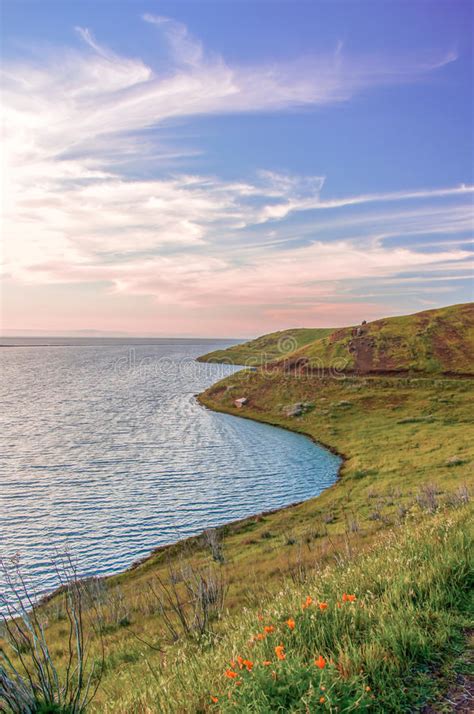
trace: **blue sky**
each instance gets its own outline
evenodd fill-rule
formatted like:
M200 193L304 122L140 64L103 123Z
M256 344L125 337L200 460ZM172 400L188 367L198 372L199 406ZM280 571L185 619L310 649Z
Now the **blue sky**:
M6 156L2 313L4 330L72 331L87 329L145 334L246 336L294 325L340 325L472 299L472 18L473 4L468 0L340 2L319 1L121 2L7 2L3 3L2 45Z

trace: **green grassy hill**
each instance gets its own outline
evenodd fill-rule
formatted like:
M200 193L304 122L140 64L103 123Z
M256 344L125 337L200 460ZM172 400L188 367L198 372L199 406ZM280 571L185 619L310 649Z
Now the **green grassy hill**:
M365 334L391 339L402 336L398 366L407 369L408 342L415 365L427 364L427 351L413 355L414 344L438 344L437 370L457 373L456 379L442 374L343 375L335 379L327 372L272 369L243 370L210 387L199 399L205 407L304 433L344 456L338 481L316 498L269 513L262 513L158 550L122 575L81 584L85 642L91 654L85 672L95 663L92 681L99 688L87 711L108 714L198 714L220 712L267 714L274 712L416 712L467 675L467 632L472 623L472 503L474 448L472 439L474 380L466 376L472 332L472 306L466 305L370 323ZM71 644L64 591L35 609L61 680L65 680ZM348 331L338 330L332 343L327 336L300 349L309 354L327 350L327 344L347 346ZM22 636L16 656L1 638L0 642L17 665L31 660L31 649ZM37 706L32 714L77 714L77 709ZM247 397L245 407L236 408L235 398ZM4 681L0 659L0 697Z
M404 316L381 319L365 324L335 330L328 336L300 348L292 354L277 360L288 369L304 366L309 369L321 369L350 372L362 374L413 372L428 374L474 374L474 303L468 303Z
M337 329L329 328L299 328L270 333L245 343L209 353L198 359L203 362L215 362L251 366L261 366L272 362L291 370L295 368L322 369L363 374L414 372L426 374L467 375L474 374L474 303L467 303L403 316L380 319L369 323Z
M204 362L225 363L238 365L255 366L262 365L285 356L306 345L333 333L333 328L296 328L267 334L250 341L222 350L213 351L200 357L198 361Z

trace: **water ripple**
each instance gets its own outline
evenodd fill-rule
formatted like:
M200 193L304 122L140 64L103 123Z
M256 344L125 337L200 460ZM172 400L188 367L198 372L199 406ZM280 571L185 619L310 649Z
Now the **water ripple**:
M202 365L192 361L197 355L215 348L212 342L156 340L151 344L120 344L14 348L0 350L2 408L0 430L0 555L6 557L19 553L27 575L39 593L49 590L58 584L52 562L55 552L69 549L84 574L116 573L157 546L252 513L275 508L316 495L335 481L340 459L302 436L262 424L208 411L200 407L193 396L234 369L217 365Z

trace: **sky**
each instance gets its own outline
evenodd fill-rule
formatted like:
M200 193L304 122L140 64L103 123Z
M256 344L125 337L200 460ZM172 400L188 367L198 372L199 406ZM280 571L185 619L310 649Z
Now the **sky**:
M74 333L89 330L105 334L173 336L248 337L288 327L344 325L468 301L473 299L473 8L472 0L251 0L93 0L4 0L2 7L2 101L3 107L1 305L1 332Z

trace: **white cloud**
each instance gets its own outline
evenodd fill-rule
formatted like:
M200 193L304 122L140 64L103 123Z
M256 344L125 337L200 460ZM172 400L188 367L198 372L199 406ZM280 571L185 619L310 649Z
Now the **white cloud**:
M259 218L260 222L265 222L274 218L283 218L294 212L324 209L336 209L370 203L405 201L414 199L437 198L444 198L452 196L467 196L474 192L474 186L463 184L459 186L436 189L367 194L358 196L352 196L329 200L320 200L318 193L301 198L296 197L283 203L264 206L261 211Z
M139 58L121 57L99 43L87 28L77 28L85 49L62 51L35 61L3 61L4 141L4 209L5 265L2 272L20 283L105 283L110 291L151 296L157 303L200 306L215 303L223 293L236 304L279 303L330 295L336 289L333 283L357 276L393 275L398 270L465 260L466 252L455 247L428 254L402 248L385 248L379 232L352 240L347 236L326 244L322 239L297 248L278 248L279 231L290 214L376 203L427 199L466 198L473 187L460 187L363 195L330 200L321 198L324 176L300 177L261 171L252 180L234 181L182 173L146 180L141 169L158 156L186 155L187 151L172 147L146 130L163 126L168 120L207 114L281 110L304 105L319 106L345 101L363 89L396 82L415 81L433 69L455 59L451 56L421 60L345 57L342 45L332 54L258 66L229 66L222 57L208 52L179 22L146 14L144 18L172 48L172 62L166 72L157 72ZM252 235L270 221L278 229L266 246ZM239 247L254 240L256 249L244 256ZM419 219L417 230L423 231L430 219ZM311 230L317 235L317 222Z
M170 18L147 13L142 16L145 21L164 30L167 39L173 51L173 58L180 64L188 65L191 67L198 67L203 62L204 56L204 51L201 43L190 35L185 25Z
M342 54L308 57L292 61L252 66L231 66L216 54L205 54L200 43L191 37L184 26L167 18L146 15L147 22L152 22L173 46L173 61L166 72L157 73L140 59L120 56L100 44L88 28L76 28L86 46L83 52L70 50L42 56L37 62L4 62L3 71L6 135L16 160L46 156L60 160L67 151L87 157L91 161L111 163L111 149L122 153L124 140L129 143L132 133L158 125L169 119L204 114L279 110L300 105L323 105L346 100L363 89L391 83L416 81L434 68L452 60L452 56L432 59L343 58ZM130 145L136 154L147 155L149 146L136 142Z

